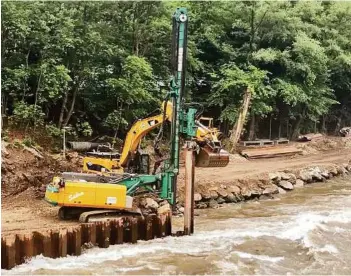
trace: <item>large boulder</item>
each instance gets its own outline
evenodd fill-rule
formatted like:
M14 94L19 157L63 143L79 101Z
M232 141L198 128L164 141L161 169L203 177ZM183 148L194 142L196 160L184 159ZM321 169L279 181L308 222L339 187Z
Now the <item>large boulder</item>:
M323 176L321 175L321 171L319 167L314 167L316 168L312 168L309 170L311 177L312 175L312 180L319 181L323 181Z
M208 204L209 207L212 208L218 208L218 204L216 200L212 199L211 199Z
M293 190L294 188L293 184L288 181L284 180L281 180L278 184L278 186L286 190Z
M218 198L218 194L215 190L211 190L210 193L210 198L214 200L216 200Z
M220 187L217 191L218 195L223 198L227 197L228 193L225 189L221 188Z
M226 202L224 198L220 196L219 196L216 201L217 201L218 204L222 204Z
M8 144L7 142L3 141L1 141L1 151L2 157L8 157L10 155L6 148Z
M208 191L203 192L201 193L202 199L206 200L210 200L211 198L211 193Z
M197 203L195 207L198 209L204 209L208 208L208 203L204 202L201 202Z
M312 181L312 175L307 171L303 170L299 172L298 179L300 179L307 183L311 183Z
M234 193L232 194L237 195L241 194L241 190L238 186L232 185L233 186L229 186L228 185L227 190L229 193Z
M170 213L171 211L171 207L169 203L165 203L167 204L164 204L160 207L157 209L157 213L160 214Z
M281 181L282 180L289 180L290 178L289 174L288 174L284 172L280 172Z
M289 176L289 179L287 179L290 183L295 184L296 183L297 177L296 178L295 174L291 173L286 174Z
M244 201L245 199L243 195L239 194L240 195L235 195L235 196L237 200L237 202Z
M325 171L324 169L321 173L322 177L326 178L324 179L329 179L330 178L330 174L328 170L325 169Z
M230 203L234 203L238 201L237 200L236 196L232 193L228 193L227 197L225 198L226 202Z
M262 190L258 188L254 188L250 190L251 194L251 196L256 197L260 196L262 194Z
M348 173L348 171L343 167L345 166L338 166L337 168L338 174L339 174L343 175Z
M145 198L142 203L142 206L147 209L150 209L154 211L158 210L159 206L159 205L154 199L150 198Z
M299 188L304 187L304 183L301 179L297 179L295 185L294 186L295 188Z
M242 187L241 191L241 195L246 199L250 198L251 196L251 190L247 187Z
M194 201L197 202L201 201L202 199L202 197L200 193L195 193L194 196Z
M337 176L338 175L338 171L336 167L334 166L333 166L329 168L329 171L332 176Z
M283 188L279 187L278 188L279 194L286 194L286 192Z
M276 182L280 181L281 180L281 176L279 172L275 172L273 173L269 173L268 175L270 180Z
M265 195L275 194L279 193L278 187L276 185L272 185L267 187L263 190L262 194Z

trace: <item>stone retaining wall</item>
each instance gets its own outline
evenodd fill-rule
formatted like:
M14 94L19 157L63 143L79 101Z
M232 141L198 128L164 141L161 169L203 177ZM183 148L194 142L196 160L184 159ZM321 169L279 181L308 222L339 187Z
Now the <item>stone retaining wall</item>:
M351 174L351 166L350 159L349 163L341 165L332 165L325 167L317 167L319 166L310 167L299 170L288 170L269 173L266 178L261 179L243 180L239 180L217 186L209 187L196 192L194 196L195 204L195 208L199 209L210 208L217 208L220 204L227 203L233 203L255 199L266 199L271 198L276 194L283 194L296 188L300 188L311 183L318 182L323 182L331 178L348 174ZM182 212L182 207L180 207L180 212Z

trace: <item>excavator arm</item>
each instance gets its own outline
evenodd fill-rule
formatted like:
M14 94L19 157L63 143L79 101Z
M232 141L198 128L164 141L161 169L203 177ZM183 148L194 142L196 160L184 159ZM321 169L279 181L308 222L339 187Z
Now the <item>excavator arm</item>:
M134 123L128 132L123 147L122 152L117 160L98 157L85 157L83 163L83 171L90 171L87 164L90 163L101 165L97 168L103 167L111 171L115 169L119 170L123 170L123 168L128 168L128 162L134 159L142 139L152 130L160 126L166 121L171 122L173 114L173 107L172 102L168 101L162 103L161 108L162 112L159 114L148 118L140 119ZM201 167L225 167L229 162L229 154L222 147L219 137L220 133L212 124L212 118L202 117L195 121L195 125L197 126L196 137L195 136L196 141L199 146L199 150L196 156L196 166Z
M133 124L126 137L122 152L119 163L120 166L125 167L128 161L136 152L143 137L149 133L152 130L156 128L162 124L166 120L171 120L173 107L171 102L167 102L167 104L162 103L162 108L163 112L161 114L150 117L143 119L138 120L137 122ZM163 110L164 106L166 106L166 110Z

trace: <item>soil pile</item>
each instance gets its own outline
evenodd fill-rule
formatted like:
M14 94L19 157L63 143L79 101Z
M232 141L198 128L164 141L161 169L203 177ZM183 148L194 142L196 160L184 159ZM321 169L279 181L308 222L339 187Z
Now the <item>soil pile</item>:
M1 173L2 177L1 194L2 198L15 195L24 191L31 187L34 189L36 196L41 197L45 191L45 185L49 183L55 174L65 171L79 171L82 163L77 153L68 153L66 161L58 155L50 155L46 153L42 153L31 147L8 144L2 140L2 152Z
M300 142L294 143L296 147L302 150L304 155L309 154L316 154L320 152L326 151L343 148L351 148L351 137L333 137L323 136L323 137L307 142Z

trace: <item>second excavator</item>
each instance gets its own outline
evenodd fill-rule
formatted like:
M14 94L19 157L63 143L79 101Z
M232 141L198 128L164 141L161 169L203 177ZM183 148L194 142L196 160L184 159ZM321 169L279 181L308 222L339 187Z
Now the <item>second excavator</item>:
M107 173L112 172L123 173L121 172L138 173L143 173L147 174L150 172L149 159L149 155L143 152L140 148L141 140L150 132L156 128L161 126L159 134L162 133L162 129L164 124L172 121L173 107L171 101L165 101L161 106L161 114L138 120L134 123L128 132L124 144L123 149L121 153L115 152L97 151L87 152L87 156L83 158L83 172L102 172ZM221 134L218 129L213 127L213 122L212 118L201 117L197 113L195 123L197 128L195 140L198 146L196 154L196 166L201 167L225 167L229 162L229 153L223 149L219 138ZM158 145L160 134L156 138L157 140L154 146ZM156 149L154 150L160 155L159 151Z

